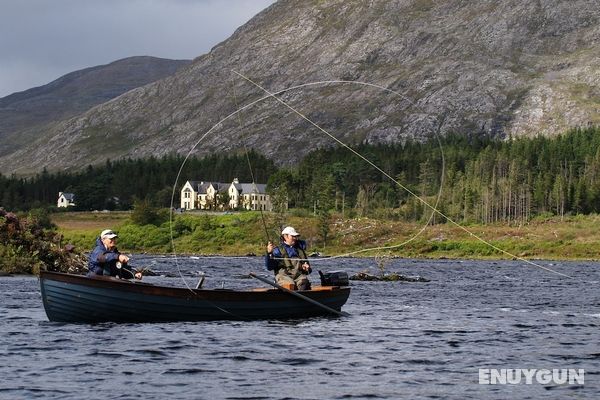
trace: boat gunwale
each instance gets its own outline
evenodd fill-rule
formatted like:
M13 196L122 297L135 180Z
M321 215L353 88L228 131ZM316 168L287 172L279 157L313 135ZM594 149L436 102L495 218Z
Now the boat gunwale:
M101 276L91 277L51 271L40 271L40 280L48 280L103 289L111 289L146 295L188 299L192 298L218 300L227 300L234 296L238 300L274 300L281 297L289 297L289 294L279 289L269 288L265 290L258 290L250 289L246 290L228 289L194 289L183 287L171 287L110 277ZM350 291L350 287L328 286L319 286L314 290L297 291L301 294L316 300L334 297Z

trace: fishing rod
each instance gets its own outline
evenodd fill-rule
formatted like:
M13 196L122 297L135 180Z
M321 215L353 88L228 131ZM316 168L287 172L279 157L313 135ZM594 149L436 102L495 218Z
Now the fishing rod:
M248 165L254 189L256 189L255 177L249 156L249 153L246 144L242 141L244 149L245 155ZM262 223L266 237L267 242L270 241L267 227L262 207L259 203L259 209L261 217ZM232 91L234 99L235 107L237 109L239 108L236 94L235 89L235 85L232 76ZM240 131L242 130L241 112L240 114L237 114L238 119L238 123Z

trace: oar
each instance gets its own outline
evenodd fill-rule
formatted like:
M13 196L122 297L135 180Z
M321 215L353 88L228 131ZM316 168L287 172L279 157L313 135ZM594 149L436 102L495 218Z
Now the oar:
M250 276L270 285L274 287L282 290L288 293L319 307L320 307L329 312L335 314L339 316L350 316L350 314L342 311L338 311L321 303L299 293L285 288L278 284L267 279L257 275L253 273L249 273Z

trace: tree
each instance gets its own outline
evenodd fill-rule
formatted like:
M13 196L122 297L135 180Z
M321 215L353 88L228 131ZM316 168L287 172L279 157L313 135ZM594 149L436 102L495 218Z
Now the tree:
M556 215L560 215L561 219L564 217L566 201L566 185L562 174L560 172L556 177L550 195L550 200L553 210Z
M275 212L282 214L286 212L288 208L291 190L294 184L294 179L292 173L288 170L283 169L270 176L267 185L267 193L270 195L273 206Z
M226 210L230 208L230 199L231 199L228 191L223 191L216 196L217 208L219 209Z
M173 192L173 188L169 186L166 186L161 189L157 191L153 196L153 204L159 207L170 207L171 205L172 196ZM177 190L173 199L173 206L178 208L180 203L180 197L181 190Z
M376 183L371 183L367 184L363 184L359 186L356 203L356 206L359 216L366 216L370 210L370 202L373 196L376 187Z
M148 199L142 200L134 200L134 206L133 211L131 215L131 219L134 224L142 226L147 225L160 225L161 221L157 209L153 207Z

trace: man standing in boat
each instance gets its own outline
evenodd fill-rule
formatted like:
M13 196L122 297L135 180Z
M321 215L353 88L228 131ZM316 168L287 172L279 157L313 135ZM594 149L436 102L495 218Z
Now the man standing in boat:
M142 279L142 272L133 272L131 268L127 264L129 257L119 252L116 245L117 234L111 230L108 229L101 232L100 236L96 239L96 246L90 256L88 267L89 269L88 276L100 275L111 276L120 276L122 269L126 270L127 277L133 276L137 279Z
M292 227L288 226L281 232L281 242L279 246L275 246L270 241L267 246L267 254L265 258L265 263L268 270L273 270L278 284L289 289L306 290L310 290L311 286L308 276L312 271L306 255L306 242L299 239L300 234Z

